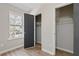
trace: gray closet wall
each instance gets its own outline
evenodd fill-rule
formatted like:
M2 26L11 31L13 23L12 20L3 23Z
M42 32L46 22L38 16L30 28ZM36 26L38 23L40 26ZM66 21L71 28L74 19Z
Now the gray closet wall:
M40 14L36 16L36 43L41 43L41 14Z
M73 23L74 25L73 20L73 16L72 18L73 14L73 5L69 5L64 7L59 8L56 10L57 12L56 16L57 14L56 18L57 16L57 25L56 23L57 27L57 31L56 29L57 33L57 38L56 36L57 40L56 39L57 46L56 44L57 49L60 49L68 52L73 53L73 37L74 39L73 32L74 32L73 29Z
M74 30L73 28L74 32L73 35L74 33L73 38L74 36L73 41L73 53L75 56L79 56L79 3L74 3L73 6L72 10L73 10L72 16L73 20L73 24L74 28L73 26ZM68 44L67 42L66 44Z

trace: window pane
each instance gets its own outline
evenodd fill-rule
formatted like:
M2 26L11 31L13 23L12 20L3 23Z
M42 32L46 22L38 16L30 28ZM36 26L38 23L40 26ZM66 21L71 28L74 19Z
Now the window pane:
M22 22L23 24L22 20L22 16L15 15L13 14L9 14L9 38L12 39L23 38L23 25Z
M15 16L11 14L8 16L10 16L9 18L10 20L9 19L9 24L15 24Z
M22 25L22 17L20 16L16 16L16 19L15 24L18 25Z

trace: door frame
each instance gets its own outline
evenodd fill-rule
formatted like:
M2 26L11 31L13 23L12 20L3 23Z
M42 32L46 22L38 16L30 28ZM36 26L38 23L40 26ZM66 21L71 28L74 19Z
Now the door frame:
M57 34L57 27L56 16L56 9L64 7L68 5L74 4L72 3L68 3L66 4L55 7L55 55L56 53L56 46Z
M34 16L34 46L35 48L36 40L36 23L35 14Z

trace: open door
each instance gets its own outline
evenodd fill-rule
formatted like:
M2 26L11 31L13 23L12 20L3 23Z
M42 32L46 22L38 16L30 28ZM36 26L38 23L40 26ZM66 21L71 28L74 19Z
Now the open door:
M24 48L27 48L35 46L34 45L34 16L29 14L24 14Z

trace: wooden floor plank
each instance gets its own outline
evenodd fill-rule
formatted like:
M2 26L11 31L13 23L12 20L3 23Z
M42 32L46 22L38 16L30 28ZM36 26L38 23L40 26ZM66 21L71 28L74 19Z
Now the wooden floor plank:
M53 56L47 53L42 51L41 49L41 45L38 45L37 43L36 47L28 48L25 49L22 47L9 52L3 54L0 56ZM72 56L72 54L64 51L58 50L56 50L56 56Z
M0 56L51 56L51 55L45 52L41 51L41 49L40 45L36 45L36 47L28 48L25 49L22 47L9 52L3 54Z

